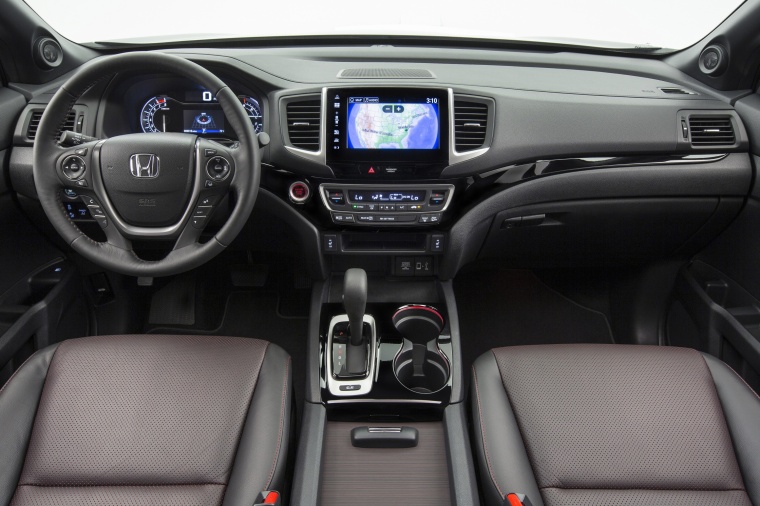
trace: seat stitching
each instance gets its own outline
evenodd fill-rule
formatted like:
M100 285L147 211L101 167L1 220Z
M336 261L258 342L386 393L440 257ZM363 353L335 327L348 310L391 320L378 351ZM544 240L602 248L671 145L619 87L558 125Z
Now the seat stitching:
M479 387L477 379L477 375L475 367L472 367L473 373L473 382L475 386L478 408L478 413L480 420L482 442L490 477L498 492L501 497L505 497L494 475L486 440L486 433L483 415L482 414L481 401L479 391Z
M272 484L278 461L282 443L282 438L284 426L286 397L288 389L288 375L291 359L289 355L285 366L285 370L282 395L281 399L280 422L278 434L277 448L275 454L271 470L268 479L267 491L269 490Z

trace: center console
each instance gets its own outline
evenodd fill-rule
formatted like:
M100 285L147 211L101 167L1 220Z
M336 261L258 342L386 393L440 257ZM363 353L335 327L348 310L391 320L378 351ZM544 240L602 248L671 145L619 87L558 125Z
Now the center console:
M320 153L298 154L330 166L332 178L312 178L289 197L292 202L321 219L321 247L331 275L313 291L308 349L307 393L292 502L296 504L384 504L400 497L425 497L424 504L478 505L464 404L464 386L457 314L452 282L438 280L438 263L446 248L446 228L466 181L440 179L445 167L485 152L486 147L459 154L455 148L454 93L449 88L375 87L335 87L322 89ZM463 128L485 129L485 125L474 124ZM308 204L301 201L310 194L316 197Z

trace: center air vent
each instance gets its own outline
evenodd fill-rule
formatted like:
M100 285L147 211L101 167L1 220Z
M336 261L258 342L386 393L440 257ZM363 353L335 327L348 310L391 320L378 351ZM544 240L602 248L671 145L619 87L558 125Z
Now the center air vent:
M423 69L378 68L354 68L352 69L344 69L339 72L337 76L339 78L368 79L431 79L436 77L429 70Z
M454 117L455 129L454 127L455 147L457 152L462 152L471 151L480 148L485 144L488 125L488 106L484 103L459 100L455 100L454 105Z
M42 110L33 110L31 114L26 134L28 140L34 140L44 111ZM76 111L70 110L67 116L62 131L68 130L73 131L75 130L76 122Z
M288 103L286 107L287 113L287 128L290 144L294 147L309 151L319 151L320 145L320 132L321 102L319 98L300 101L292 101Z
M731 116L725 115L709 115L703 116L691 115L688 120L689 130L692 146L733 146L736 142L736 138Z

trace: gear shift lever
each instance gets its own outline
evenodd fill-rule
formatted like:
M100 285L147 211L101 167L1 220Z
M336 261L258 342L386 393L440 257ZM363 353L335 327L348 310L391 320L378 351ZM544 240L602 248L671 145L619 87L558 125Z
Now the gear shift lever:
M349 320L350 330L350 345L357 346L364 344L363 331L363 319L366 307L367 295L367 277L366 273L363 269L355 268L351 268L346 271L344 279L344 286L343 303Z
M349 344L346 348L346 371L348 375L367 375L367 341L364 335L364 316L367 298L367 275L363 269L351 268L345 272L343 302L349 321L350 339Z

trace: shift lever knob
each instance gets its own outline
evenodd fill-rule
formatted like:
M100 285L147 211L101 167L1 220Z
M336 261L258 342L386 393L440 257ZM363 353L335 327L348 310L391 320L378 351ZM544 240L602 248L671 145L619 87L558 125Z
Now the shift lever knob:
M351 341L350 339L350 345L357 346L363 344L363 319L365 311L367 298L367 277L366 273L363 269L355 268L351 268L346 271L344 279L344 284L343 303L349 320Z

